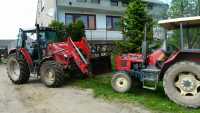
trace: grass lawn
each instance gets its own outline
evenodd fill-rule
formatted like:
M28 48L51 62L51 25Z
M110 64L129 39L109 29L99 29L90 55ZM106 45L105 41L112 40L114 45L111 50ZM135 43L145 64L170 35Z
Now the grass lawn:
M132 89L129 93L121 94L114 92L111 87L110 82L111 77L107 76L99 76L92 79L76 80L74 80L72 84L81 88L89 88L93 89L95 97L99 97L110 101L117 101L131 103L138 103L143 105L153 111L153 113L200 113L200 109L195 109L185 108L175 104L168 99L163 90L162 85L160 85L156 91L153 91L140 88L136 88Z

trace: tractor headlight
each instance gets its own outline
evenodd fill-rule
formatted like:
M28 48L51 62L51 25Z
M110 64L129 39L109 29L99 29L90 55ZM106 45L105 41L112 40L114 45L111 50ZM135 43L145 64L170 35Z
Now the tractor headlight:
M64 57L67 58L68 58L68 55L64 54Z

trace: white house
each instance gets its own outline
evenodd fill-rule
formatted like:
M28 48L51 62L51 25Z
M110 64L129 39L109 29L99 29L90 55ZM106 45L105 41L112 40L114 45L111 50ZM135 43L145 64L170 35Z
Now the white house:
M37 23L43 26L48 26L49 23L53 20L57 20L66 24L69 24L76 21L77 20L81 20L84 22L86 30L86 37L91 41L103 41L122 40L123 36L120 30L120 19L126 9L127 5L126 3L123 3L117 0L38 0L37 17L36 22L37 20ZM167 12L168 8L168 4L166 4L159 0L142 0L147 3L148 3L148 9L150 14L157 20L164 18L163 14Z

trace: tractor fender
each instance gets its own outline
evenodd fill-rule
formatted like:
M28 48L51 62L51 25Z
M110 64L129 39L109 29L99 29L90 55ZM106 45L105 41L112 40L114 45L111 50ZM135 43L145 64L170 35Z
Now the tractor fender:
M65 59L60 59L61 56L62 56L64 55L59 56L60 55L54 55L56 54L53 55L44 57L40 63L40 67L44 62L49 61L55 61L60 64L64 66L64 70L65 69L68 67L68 63L69 63L68 59L64 58Z
M22 53L23 56L29 65L32 65L33 63L32 59L28 51L24 48L20 48L19 50L21 54Z
M13 48L9 50L8 53L9 55L15 53L16 53L16 48Z
M28 64L31 65L32 65L33 61L32 63L32 59L29 53L26 49L22 48L18 49L18 51L15 47L14 49L10 49L8 53L9 55L15 53L20 52L23 56Z
M160 80L162 80L165 73L168 69L170 67L176 63L178 62L185 61L189 61L193 62L200 63L200 51L198 52L199 51L194 52L196 51L188 51L184 50L186 51L178 51L171 55L169 59L165 61L161 69L160 76Z
M41 67L42 64L47 61L53 61L54 60L53 56L47 56L45 57L41 60L39 68L40 67Z

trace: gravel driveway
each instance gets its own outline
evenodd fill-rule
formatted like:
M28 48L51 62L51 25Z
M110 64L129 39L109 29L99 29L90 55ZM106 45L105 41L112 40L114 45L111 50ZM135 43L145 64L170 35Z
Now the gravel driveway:
M92 95L92 91L88 90L80 90L76 88L72 88L71 86L66 86L62 88L50 89L52 88L47 88L36 79L31 79L29 83L28 84L20 85L13 85L8 78L6 73L6 69L5 66L1 65L0 66L0 113L150 113L150 112L142 107L137 105L133 105L116 103L112 103L106 102L100 99L95 99Z

